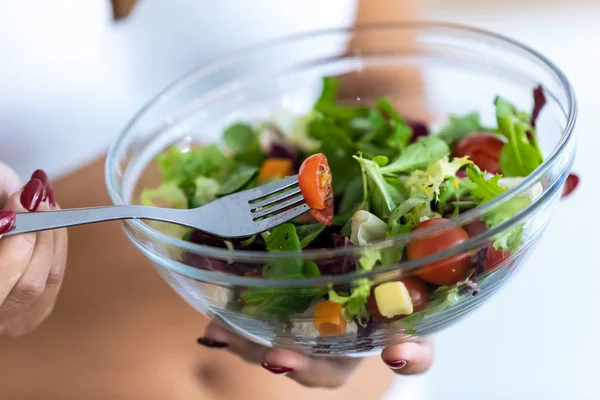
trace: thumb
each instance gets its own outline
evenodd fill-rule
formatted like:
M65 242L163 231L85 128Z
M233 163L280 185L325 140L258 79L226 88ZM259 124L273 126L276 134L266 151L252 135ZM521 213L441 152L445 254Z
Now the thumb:
M20 189L22 185L19 178L15 172L9 166L5 164L0 161L0 209L2 209L7 201L9 196Z

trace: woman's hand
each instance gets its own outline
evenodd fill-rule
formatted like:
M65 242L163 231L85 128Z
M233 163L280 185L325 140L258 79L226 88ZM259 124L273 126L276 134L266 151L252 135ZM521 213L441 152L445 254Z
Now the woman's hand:
M312 387L335 388L343 385L360 362L359 358L345 358L311 357L281 349L271 349L258 345L240 337L228 330L213 321L206 329L205 336L198 339L198 343L207 347L226 349L251 363L259 364L269 371L275 374L283 374L305 386ZM396 373L402 375L410 375L423 373L430 367L434 356L433 344L430 339L405 343L386 348L381 355L383 362Z
M18 336L29 332L36 328L52 311L62 282L67 256L67 234L65 229L18 235L2 238L2 235L11 229L15 221L15 213L45 211L59 208L54 202L54 194L45 173L40 170L36 171L22 189L15 172L0 162L0 335Z

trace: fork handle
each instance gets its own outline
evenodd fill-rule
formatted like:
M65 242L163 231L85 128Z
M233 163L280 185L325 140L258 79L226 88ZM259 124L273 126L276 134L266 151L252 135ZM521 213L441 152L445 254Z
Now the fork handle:
M144 219L181 224L185 224L185 218L182 218L184 210L132 205L133 206L116 206L85 208L29 213L17 213L16 220L13 229L4 236L8 236L32 232L42 231L100 222L109 221L131 219Z

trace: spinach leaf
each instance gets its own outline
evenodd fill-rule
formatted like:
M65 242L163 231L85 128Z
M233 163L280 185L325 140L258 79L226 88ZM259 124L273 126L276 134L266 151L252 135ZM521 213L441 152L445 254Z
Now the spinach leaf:
M272 295L260 302L247 305L242 308L242 313L261 318L288 318L290 315L302 313L309 307L312 301L312 296L300 297L283 294L275 294L277 295Z
M266 240L267 251L272 252L301 252L301 244L294 225L290 223L285 223L274 228L270 233ZM289 259L273 260L263 267L262 274L265 279L297 279L302 278L302 270L303 264L302 259L299 257Z
M236 160L240 161L253 166L259 166L264 157L260 145L259 135L251 125L240 123L234 123L224 130L224 142L233 153Z
M246 165L240 164L225 181L220 187L217 193L219 195L225 195L233 193L241 189L258 174L259 170L257 167L251 167Z
M313 224L307 224L296 227L296 231L298 236L300 240L300 244L301 248L305 248L323 232L326 227L326 225L319 223Z

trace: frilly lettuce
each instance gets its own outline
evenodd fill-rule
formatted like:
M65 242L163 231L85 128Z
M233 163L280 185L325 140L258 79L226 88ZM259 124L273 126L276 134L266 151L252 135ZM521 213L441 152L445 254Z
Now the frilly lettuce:
M356 318L361 325L369 315L365 308L365 305L369 296L372 283L367 279L360 279L354 282L354 287L350 294L338 293L330 287L328 296L330 301L338 303L345 304L343 311L345 318L349 320Z
M491 178L486 180L485 176L477 166L472 165L467 168L467 173L470 179L477 187L470 193L482 205L507 191L508 189L500 185L501 175L497 174ZM523 195L519 195L497 206L485 214L482 218L485 222L488 228L492 228L505 222L530 204L532 200L529 196ZM524 225L520 224L500 233L494 237L493 245L495 249L512 252L521 244Z
M457 171L466 165L472 164L468 157L454 158L451 162L447 156L433 163L425 170L417 170L413 172L405 183L405 186L410 189L411 196L422 194L433 200L437 200L440 193L440 188L447 178L454 178Z

